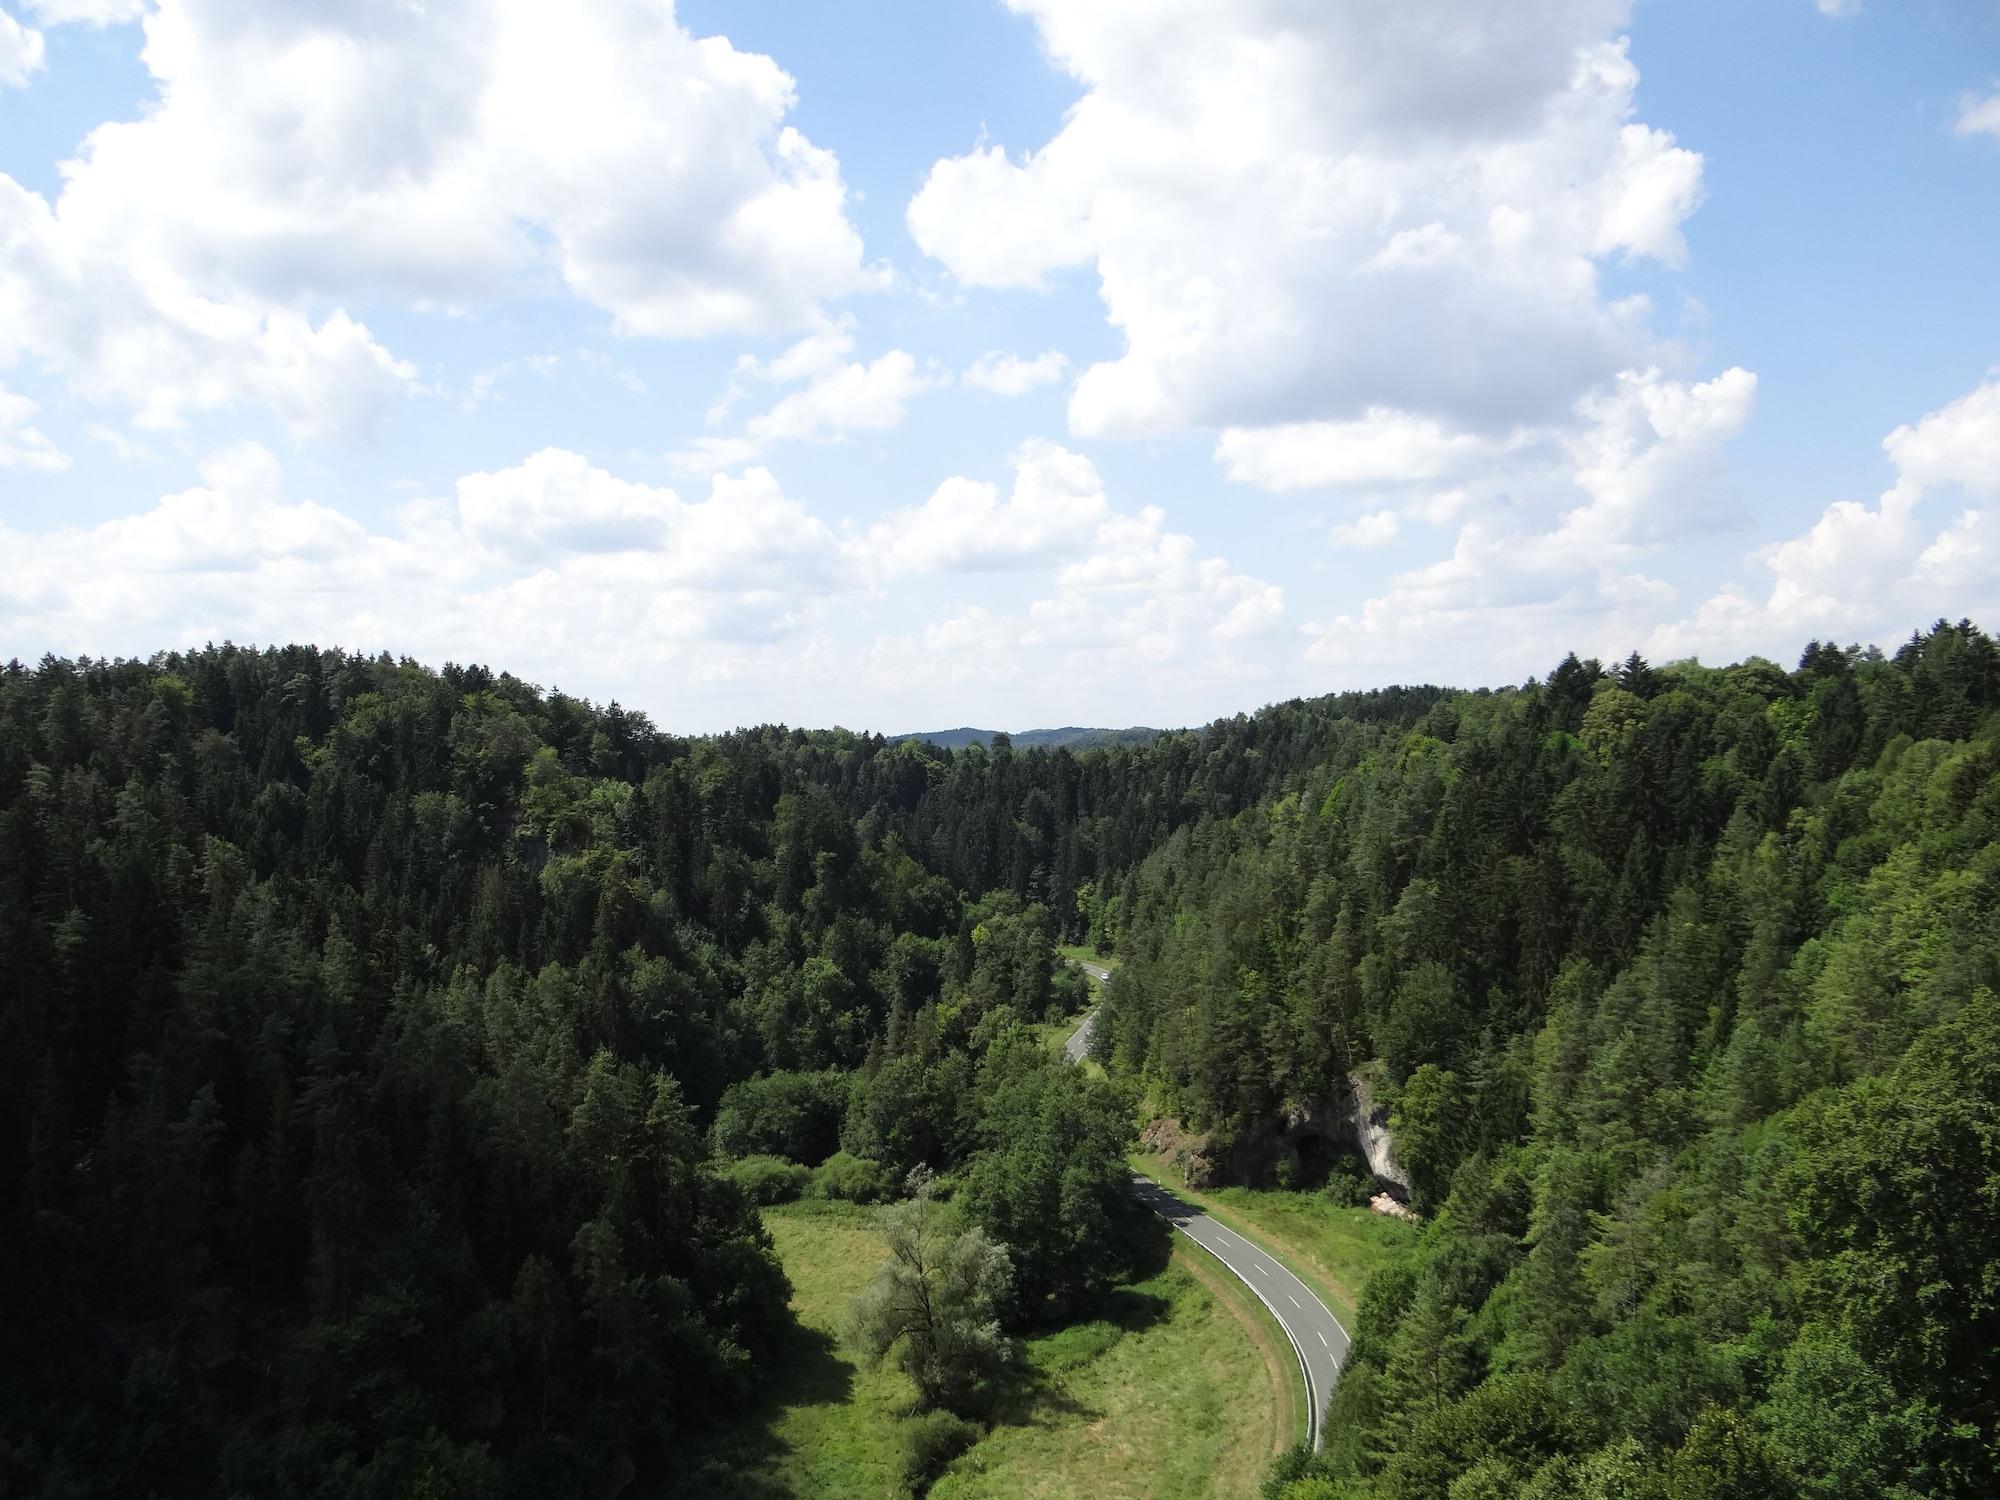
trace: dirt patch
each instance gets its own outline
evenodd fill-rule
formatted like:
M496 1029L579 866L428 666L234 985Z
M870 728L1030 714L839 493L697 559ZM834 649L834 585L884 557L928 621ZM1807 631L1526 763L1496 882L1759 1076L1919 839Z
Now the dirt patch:
M1236 1283L1230 1273L1219 1268L1205 1253L1176 1244L1172 1256L1218 1301L1245 1330L1264 1363L1272 1384L1274 1421L1270 1450L1275 1456L1289 1446L1290 1435L1299 1430L1298 1402L1303 1391L1296 1374L1297 1358L1288 1343L1280 1347L1281 1339L1252 1309L1249 1292Z

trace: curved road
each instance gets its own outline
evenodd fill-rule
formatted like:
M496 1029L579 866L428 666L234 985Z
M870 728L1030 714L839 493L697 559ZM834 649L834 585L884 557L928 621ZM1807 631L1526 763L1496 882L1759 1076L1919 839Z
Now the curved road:
M1312 1291L1279 1261L1160 1185L1135 1173L1132 1186L1142 1201L1227 1267L1255 1293L1284 1329L1299 1359L1308 1396L1308 1440L1315 1450L1323 1444L1323 1418L1349 1349L1349 1335L1334 1315Z
M1308 1441L1315 1450L1322 1445L1324 1415L1348 1352L1350 1336L1330 1310L1300 1279L1272 1256L1156 1182L1134 1173L1131 1185L1141 1201L1228 1268L1257 1295L1285 1331L1299 1360L1307 1392ZM1096 1010L1091 1011L1064 1045L1065 1056L1079 1062L1087 1051ZM1109 975L1096 965L1081 964L1100 984Z
M1084 1018L1076 1030L1065 1043L1064 1050L1065 1056L1072 1062L1082 1062L1087 1054L1098 1012L1093 1008ZM1100 985L1109 979L1109 970L1105 967L1080 960L1072 960L1094 981Z

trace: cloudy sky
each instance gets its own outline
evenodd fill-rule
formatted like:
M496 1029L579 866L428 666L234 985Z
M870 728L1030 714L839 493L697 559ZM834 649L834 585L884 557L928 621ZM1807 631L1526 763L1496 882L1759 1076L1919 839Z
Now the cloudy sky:
M140 654L212 640L330 644L494 665L694 731L769 720L875 728L1197 721L1282 697L1400 681L1505 683L1547 670L1564 653L1792 657L1809 636L1891 643L1941 614L1999 624L2000 311L2000 2L1959 0L1089 0L0 0L0 656Z

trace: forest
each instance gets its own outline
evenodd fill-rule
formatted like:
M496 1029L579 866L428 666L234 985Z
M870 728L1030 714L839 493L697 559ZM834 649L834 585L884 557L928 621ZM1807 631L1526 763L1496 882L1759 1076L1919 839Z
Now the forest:
M1973 624L1938 624L1891 653L1813 642L1795 666L1565 662L1520 688L1465 693L1421 686L1294 701L1134 745L958 748L770 726L697 739L491 671L292 646L9 665L0 684L0 1496L723 1494L694 1437L751 1405L790 1334L786 1282L756 1207L796 1193L883 1202L917 1247L937 1197L978 1318L951 1336L1001 1366L1008 1332L1063 1317L1120 1274L1133 1233L1123 1157L1142 1118L1168 1114L1226 1144L1367 1077L1387 1104L1424 1228L1414 1255L1370 1283L1322 1454L1288 1454L1266 1486L1274 1497L1983 1495L2000 1456L2000 938L1995 935L2000 649ZM1121 957L1096 1034L1103 1080L1065 1068L1035 1030L1086 1003L1054 945L1081 942ZM979 1410L964 1359L923 1388L942 1413Z

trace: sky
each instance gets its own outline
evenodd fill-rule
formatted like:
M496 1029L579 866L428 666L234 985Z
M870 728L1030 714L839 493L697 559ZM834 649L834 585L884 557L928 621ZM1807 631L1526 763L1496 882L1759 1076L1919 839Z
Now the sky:
M1090 0L266 0L0 0L0 656L138 656L211 642L315 644L490 666L696 733L763 721L879 730L1195 723L1287 698L1405 681L1494 686L1546 673L1564 654L1793 661L1809 638L1892 645L1940 616L1999 624L2000 345L2000 0Z

